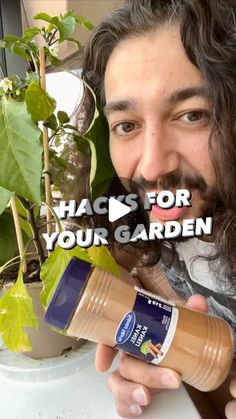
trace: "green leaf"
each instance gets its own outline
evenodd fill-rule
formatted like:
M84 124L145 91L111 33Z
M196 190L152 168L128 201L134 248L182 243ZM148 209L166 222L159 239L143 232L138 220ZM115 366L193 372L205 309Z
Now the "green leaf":
M41 132L39 128L33 123L28 113L24 102L19 102L3 97L0 103L0 186L1 186L33 202L37 203L41 203L41 191L40 187L42 167L42 147L39 140Z
M111 160L109 150L109 135L108 126L105 117L100 113L98 118L96 118L94 123L91 129L86 135L94 145L96 153L96 165L95 162L95 155L92 156L92 161L91 178L90 176L92 191L92 195L93 199L95 199L103 194L114 176L115 172Z
M50 150L49 153L50 158L51 162L53 159L54 161L57 165L66 169L68 166L68 162L66 161L62 158L58 156L56 151L54 150Z
M98 266L105 270L109 271L110 272L114 275L116 276L120 276L120 271L118 266L115 260L112 256L107 248L108 247L102 246L98 247L94 246L90 246L87 250L90 257L94 266Z
M0 188L0 216L5 209L12 195L12 192L8 190L1 187Z
M89 141L84 139L84 138L75 134L73 134L73 137L76 144L77 149L83 154L85 155L90 153L91 150Z
M82 46L80 42L74 38L67 38L67 41L74 43L78 48L81 48Z
M52 17L46 13L40 13L36 14L33 18L35 20L41 20L51 23L52 21Z
M29 85L33 80L37 80L39 83L39 75L37 73L33 72L26 72L26 76L25 80L27 85Z
M21 79L18 75L13 75L12 78L13 85L14 85L19 88L20 86L21 88L24 84L24 81L22 80Z
M28 336L24 330L24 327L28 327L37 328L38 322L33 310L33 306L32 299L29 295L24 284L23 279L22 271L20 267L19 271L17 281L9 290L5 292L3 296L0 300L0 332L2 333L2 337L5 344L11 351L17 352L32 351L32 346Z
M41 30L37 27L33 27L29 28L25 30L23 35L23 39L27 40L31 40L32 39L37 35L41 33Z
M59 147L62 143L62 137L61 139L60 135L55 135L53 139L53 142L55 147Z
M59 40L60 44L62 42L71 36L74 32L76 24L76 21L74 17L72 16L65 16L67 17L63 17L60 21L58 17L55 17L51 18L51 22L56 28L59 32L60 36Z
M90 21L83 17L79 15L76 15L75 18L76 22L80 24L82 26L89 30L90 30L94 29L94 25Z
M49 52L48 48L45 49L46 56L53 67L54 66L59 66L61 64L61 60L56 57L50 53L50 50Z
M25 219L20 218L20 226L22 230L24 236L24 232L25 234L25 241L26 243L29 239L33 238L33 234L29 224L30 223L24 220ZM19 199L16 196L16 202L18 214L26 218L27 218L27 213L25 209ZM39 206L35 206L34 209L34 216L37 224L39 217L40 213Z
M1 42L0 46L3 48L7 48L9 52L13 53L13 47L15 44L20 38L14 35L6 35L2 41Z
M53 114L49 116L44 124L45 126L49 128L53 131L57 131L58 127L58 124L57 119L54 113Z
M0 264L1 266L9 260L11 259L18 254L18 249L17 245L16 234L13 219L11 213L10 213L6 211L1 214L0 219Z
M70 250L66 250L58 246L57 246L42 266L40 275L43 283L43 289L40 296L41 301L44 307L47 307L49 303L59 281L63 273L71 258L75 256L81 259L91 263L91 259L89 257L86 249L81 248L78 246Z
M25 97L28 112L31 114L32 119L34 122L47 120L54 111L56 107L56 102L53 98L49 96L45 90L40 87L37 81L32 81L29 86L26 92Z
M67 124L63 126L65 127L63 128L66 128L70 129L74 131L77 131L78 133L78 128L73 125Z
M28 61L32 61L32 59L30 55L25 51L26 50L19 45L21 44L15 43L12 49L12 52L23 57L24 58Z
M62 111L58 111L57 113L57 117L59 121L61 124L68 123L70 120L70 118L66 112Z
M97 169L97 155L95 146L94 142L89 139L85 137L84 137L88 142L90 146L91 156L91 161L90 176L89 180L90 182L90 188L91 186L93 181L94 181Z
M60 35L60 42L62 42L65 40L73 34L75 30L76 22L75 18L72 16L68 16L64 18L56 25L59 31ZM54 21L53 22L54 24Z

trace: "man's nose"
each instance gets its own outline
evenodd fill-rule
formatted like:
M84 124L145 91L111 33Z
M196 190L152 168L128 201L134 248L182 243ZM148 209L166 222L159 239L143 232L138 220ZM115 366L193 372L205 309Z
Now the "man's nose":
M147 180L154 181L163 176L169 173L173 172L179 168L180 158L180 154L175 146L173 139L169 138L163 130L159 128L148 132L148 128L144 135L143 142L143 146L141 151L140 149L140 158L138 168L139 175L140 175Z

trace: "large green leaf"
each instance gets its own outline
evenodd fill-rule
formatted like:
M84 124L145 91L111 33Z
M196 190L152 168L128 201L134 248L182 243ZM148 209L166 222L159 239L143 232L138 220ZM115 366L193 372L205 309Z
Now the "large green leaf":
M23 40L30 40L32 39L37 35L41 33L41 30L37 27L30 27L32 28L27 28L24 32L23 38L25 39Z
M38 322L33 310L32 298L29 295L24 284L23 279L22 270L20 269L16 283L6 292L0 300L0 332L2 333L2 337L5 344L10 350L17 352L32 351L32 346L29 340L28 336L24 330L24 327L30 327L35 328L38 326Z
M63 273L71 258L75 256L81 259L91 263L91 259L90 259L86 250L77 246L70 250L66 250L58 246L57 246L42 266L40 275L43 283L43 289L40 298L42 303L44 307L47 307L49 303L59 281Z
M39 140L41 132L39 128L33 123L28 113L24 102L19 102L3 97L1 102L0 113L0 186L1 186L33 202L37 203L41 203L41 192L40 187L42 167L42 146Z
M11 214L7 212L3 212L0 217L0 265L2 265L12 258L18 254L18 249L17 245L16 234L13 219Z
M90 178L92 182L92 194L93 200L100 196L105 192L107 187L110 183L115 173L111 160L109 150L109 135L107 123L105 117L100 113L96 119L90 131L86 135L87 138L94 143L95 148L96 152L96 169L94 174L94 165L91 170L92 174Z
M21 56L27 60L28 61L32 61L32 57L25 51L25 47L24 49L19 43L16 43L13 47L13 53L14 53Z
M1 187L0 188L0 216L5 209L12 195L12 194L13 193L8 190Z
M43 121L47 120L54 111L56 107L56 102L53 98L49 96L45 90L40 87L39 83L34 79L30 84L26 92L25 97L28 112L31 114L32 119L34 122Z
M46 13L40 13L36 14L33 18L35 20L42 20L50 23L52 20L51 16Z
M6 48L10 51L9 52L13 53L13 48L15 44L19 39L20 38L14 35L6 35L3 40L0 41L0 47L5 48Z
M61 24L62 25L59 29L60 35L60 42L61 42L68 38L73 34L75 30L76 22L75 18L72 16L67 16L62 19Z

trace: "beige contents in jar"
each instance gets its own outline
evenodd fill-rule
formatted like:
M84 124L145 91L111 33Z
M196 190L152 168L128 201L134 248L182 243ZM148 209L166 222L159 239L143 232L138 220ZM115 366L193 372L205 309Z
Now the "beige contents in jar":
M159 365L171 368L179 373L184 381L203 391L209 391L218 387L226 377L232 362L233 354L233 342L232 333L228 325L224 320L213 317L200 312L193 311L178 305L178 318L177 325L170 348L164 356ZM97 267L92 271L84 292L67 331L70 336L80 337L112 346L116 345L115 338L117 329L121 321L127 313L133 310L137 294L136 288L107 272Z

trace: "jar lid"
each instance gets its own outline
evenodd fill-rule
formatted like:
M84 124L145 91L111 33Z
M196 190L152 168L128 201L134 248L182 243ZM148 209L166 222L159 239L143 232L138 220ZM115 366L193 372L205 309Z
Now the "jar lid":
M68 264L63 274L62 275L54 293L48 306L45 314L44 321L49 324L60 329L64 329L68 326L78 301L79 295L85 284L89 273L91 269L91 264L80 259L76 257L73 257Z

